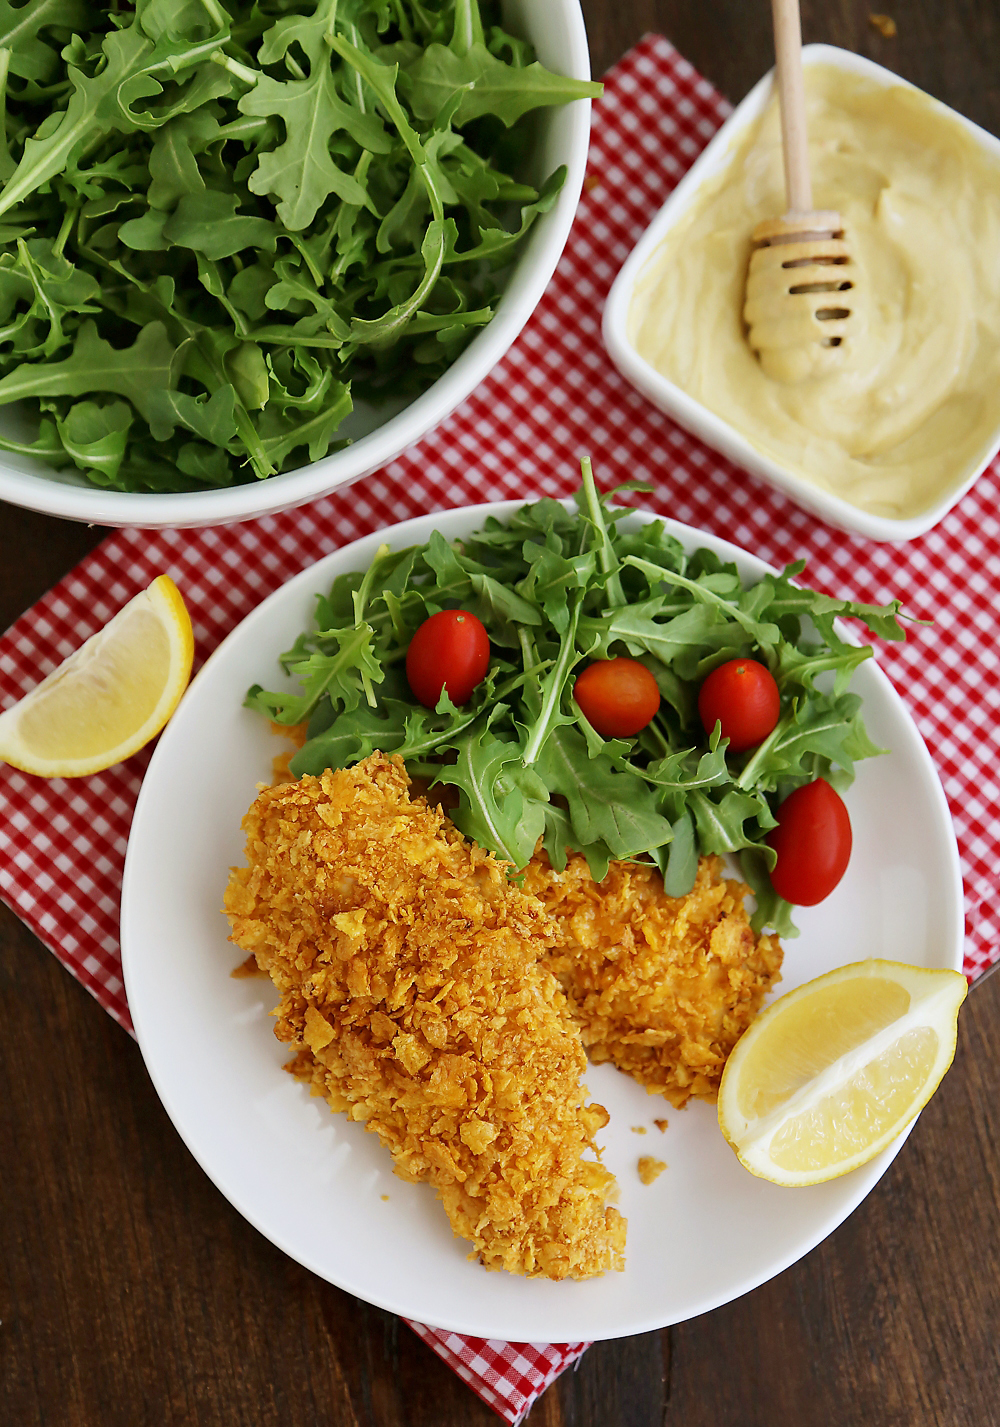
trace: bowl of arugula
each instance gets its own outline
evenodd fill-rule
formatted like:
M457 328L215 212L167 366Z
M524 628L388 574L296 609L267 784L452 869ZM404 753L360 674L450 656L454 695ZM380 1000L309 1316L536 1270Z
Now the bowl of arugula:
M91 524L186 527L241 520L289 508L328 493L384 465L454 410L505 353L534 309L563 250L581 189L589 137L589 59L579 0L393 0L142 0L121 13L73 0L31 0L0 15L0 93L6 105L6 138L0 153L0 500Z

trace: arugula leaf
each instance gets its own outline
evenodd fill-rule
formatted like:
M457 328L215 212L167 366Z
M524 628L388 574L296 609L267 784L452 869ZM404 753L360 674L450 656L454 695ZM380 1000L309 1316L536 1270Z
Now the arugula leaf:
M115 402L102 406L88 401L71 406L64 421L56 417L55 425L63 448L79 468L101 483L112 485L125 454L128 433L135 416L127 403Z
M162 236L169 243L192 249L212 260L229 257L249 247L269 252L275 250L278 234L277 226L267 219L235 213L239 203L238 194L209 191L189 192L182 195L174 212L163 225Z
M649 782L669 792L684 794L699 789L713 788L731 782L732 776L726 762L726 744L723 740L715 749L705 752L695 749L687 749L674 752L662 759L652 763L644 770L643 776Z
M66 32L80 31L88 28L88 15L83 0L28 0L15 8L7 0L0 0L0 47L11 51L10 69L14 75L43 84L50 78L57 61L55 50L39 36L42 29Z
M630 859L669 842L672 834L670 825L656 810L653 795L637 773L618 771L608 756L589 757L584 739L575 728L563 726L555 729L547 739L535 767L547 787L567 800L570 823L579 847L602 841L615 859Z
M150 207L168 212L173 210L179 200L186 195L204 191L205 184L195 155L218 130L218 124L213 115L200 111L193 114L184 114L168 122L155 134L148 162L150 178L147 196Z
M44 341L21 351L24 356L49 356L70 340L64 328L64 321L70 314L79 313L93 314L102 310L94 301L100 294L99 284L88 274L77 270L45 240L26 240L18 238L16 242L17 258L8 268L8 254L0 255L0 268L23 276L30 287L32 298L31 306L24 315L25 325L36 317L49 327Z
M258 688L248 694L247 705L265 713L275 722L292 726L305 722L323 695L349 712L356 708L364 694L363 675L372 683L380 683L383 676L381 667L373 652L373 631L369 625L362 623L357 626L329 632L328 636L336 645L336 653L328 655L313 653L289 670L300 682L303 691L299 696L284 692L269 694Z
M305 78L280 81L262 73L252 90L239 101L239 110L246 115L274 115L283 119L286 140L274 150L262 153L248 184L254 193L278 196L277 212L286 228L295 232L307 228L331 193L344 202L377 211L364 185L334 162L330 149L331 136L339 130L347 131L361 150L384 154L392 147L378 118L344 103L339 97L330 61L330 45L334 34L337 0L319 0L312 17L286 16L274 24L265 37L257 59L268 66L286 57L291 46L296 43L308 62L308 74Z
M306 774L317 776L326 769L349 766L376 751L396 752L404 742L407 708L397 700L383 699L378 709L372 709L365 703L338 715L329 727L314 734L290 760L290 771L297 777ZM267 705L248 699L247 705L267 714Z
M699 845L703 851L713 853L729 853L754 844L759 840L759 828L767 828L776 825L766 803L759 795L752 795L731 788L717 801L713 801L703 791L692 790L687 800L695 819ZM752 820L760 824L758 829L747 830L745 824Z
M685 896L693 888L697 875L699 852L694 820L689 812L683 812L672 825L672 840L666 849L661 848L654 851L664 877L664 888L668 896L678 897ZM663 859L664 849L668 856Z
M228 384L218 389L210 398L196 398L181 392L163 389L155 390L150 395L148 406L151 432L156 440L164 440L171 436L176 426L181 425L212 445L225 446L234 439L237 431L234 410L236 395L232 385Z
M429 11L420 0L288 0L262 8L244 0L139 0L127 7L83 6L79 0L0 1L0 216L0 350L0 381L18 387L40 422L38 438L7 444L124 490L192 489L264 478L329 452L356 397L382 407L414 396L444 373L478 328L491 320L513 258L537 216L552 207L566 175L560 168L536 188L506 171L503 122L478 124L464 134L456 121L461 93L426 121L413 107L411 71L429 46L451 42L459 59L487 49L489 75L517 72L514 88L539 105L590 92L574 80L541 80L528 47L492 27L485 34L474 0L443 0ZM107 376L104 347L89 391L64 349L93 356L87 321L110 349L150 355L137 339L156 323L181 357L161 378ZM103 392L129 397L133 418L96 438L108 447L80 468L82 415L69 416L74 397L90 396L99 411ZM235 393L231 422L215 397L228 385ZM146 388L177 394L176 402L147 401ZM479 599L506 598L484 586Z
M342 383L332 383L330 404L324 406L316 415L297 416L293 407L286 407L280 411L270 406L263 412L259 425L259 438L261 449L274 469L279 469L291 453L301 447L307 447L310 460L318 460L326 453L341 422L352 408L350 389Z
M842 789L852 781L856 760L880 753L865 731L860 699L844 687L851 673L871 652L848 644L834 630L828 597L792 584L798 565L744 589L737 570L703 549L687 554L657 521L631 532L619 528L624 508L612 509L586 464L576 512L548 499L525 505L503 525L494 519L464 541L449 542L436 532L425 545L395 552L382 545L368 571L341 576L317 603L316 628L302 633L281 661L301 682L301 694L250 692L251 705L290 724L309 718L309 740L291 762L295 774L351 764L378 748L402 755L412 773L456 787L460 801L454 821L468 834L519 869L531 857L539 837L554 866L563 867L572 850L582 853L599 882L613 859L653 860L673 897L691 890L702 853L741 854L759 901L754 923L792 935L791 910L772 890L766 872L775 855L765 842L780 802L792 789L821 776ZM462 709L443 695L435 711L414 703L402 668L412 634L428 614L458 606L474 609L487 627L493 652L486 677ZM782 709L776 729L755 749L734 754L715 730L707 739L694 710L705 671L734 648L769 662L777 673ZM605 739L587 722L573 698L573 673L582 659L613 657L623 649L640 654L663 691L660 711L636 739ZM838 611L898 630L898 605L872 608L835 600ZM162 392L157 404L178 413L188 409Z
M596 96L602 92L599 84L565 79L550 72L537 62L524 67L515 68L494 57L480 40L468 45L463 54L441 44L428 45L418 62L408 70L410 100L415 114L422 119L433 119L458 96L459 102L453 112L453 122L460 127L487 114L496 115L508 128L530 110L545 105L559 105L581 97Z
M518 870L528 862L545 827L544 802L536 797L525 798L523 777L509 776L508 770L519 768L523 771L518 743L495 737L486 726L460 736L450 744L458 755L456 763L442 765L435 781L457 787L461 794L460 807L450 815L460 830L484 847L492 848Z
M155 45L140 29L142 7L141 2L131 26L109 30L102 43L105 67L93 78L72 63L66 66L74 90L65 111L53 113L24 144L22 160L0 195L0 214L9 210L60 172L79 143L118 130L156 124L152 118L141 119L132 106L142 99L159 95L164 88L160 78L173 77L189 65L197 63L206 53L205 42L176 41L166 36ZM220 34L211 41L213 46L226 37Z
M88 320L80 327L71 356L58 363L22 363L0 380L0 406L29 397L45 397L61 395L81 396L94 391L111 392L128 398L142 416L150 417L152 393L159 389L176 387L183 353L169 340L163 323L153 323L142 329L132 347L117 350L100 337L93 321Z
M792 919L793 907L774 891L768 875L768 854L771 849L758 847L743 851L740 856L741 871L755 896L758 905L751 918L751 926L755 933L759 934L770 926L777 935L787 939L796 937L800 934ZM772 853L770 865L774 865Z

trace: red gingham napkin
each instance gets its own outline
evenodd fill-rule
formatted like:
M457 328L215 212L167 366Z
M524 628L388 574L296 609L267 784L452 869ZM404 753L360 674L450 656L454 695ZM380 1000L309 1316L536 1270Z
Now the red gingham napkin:
M511 497L564 496L577 484L579 456L591 453L602 486L640 477L657 488L642 504L733 541L777 565L806 555L810 584L831 594L882 603L898 595L911 615L935 620L932 628L915 627L905 645L880 645L878 657L913 713L938 767L954 815L965 879L967 924L966 971L973 978L1000 956L998 880L1000 829L996 775L1000 759L1000 462L996 463L934 531L901 547L880 545L830 529L687 435L634 391L610 364L600 341L601 308L611 281L652 216L730 110L728 105L662 37L648 37L608 74L605 95L596 105L589 172L578 217L561 263L535 315L506 359L459 410L417 446L375 476L299 510L231 527L175 532L122 531L112 535L14 625L0 643L3 705L15 702L159 572L173 576L191 609L200 661L262 598L314 560L371 531L427 511ZM32 778L0 767L0 895L114 1017L130 1030L117 941L120 880L131 817L149 751L103 774L70 783ZM415 1331L508 1423L520 1422L539 1393L588 1345L490 1343L414 1324Z

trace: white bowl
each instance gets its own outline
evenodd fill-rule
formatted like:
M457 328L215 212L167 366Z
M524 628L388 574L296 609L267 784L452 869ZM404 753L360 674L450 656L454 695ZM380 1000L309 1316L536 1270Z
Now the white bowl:
M168 494L111 492L91 485L78 473L52 470L43 463L0 451L0 500L72 520L114 526L197 527L236 522L296 507L348 484L390 462L450 414L490 372L518 336L542 296L563 251L578 204L589 148L590 100L580 100L561 107L536 111L540 131L530 177L540 179L565 163L567 177L553 209L537 219L518 258L492 321L477 334L456 361L434 384L402 410L387 416L355 414L347 420L359 433L351 446L285 474L227 489ZM554 71L577 79L590 79L589 49L579 0L503 0L504 26L531 41L541 62ZM24 439L26 428L23 413L0 408L0 429Z
M880 541L900 541L915 538L935 526L962 497L1000 449L1000 404L994 438L968 469L956 471L948 489L933 506L910 518L893 518L870 513L814 485L758 450L734 427L677 386L640 356L627 337L627 323L633 288L648 259L695 200L701 188L727 166L732 153L749 126L756 122L772 95L773 70L754 87L726 121L662 207L626 261L610 291L603 316L603 337L610 357L625 377L646 397L694 435L831 525ZM806 65L822 63L864 77L886 87L916 88L892 72L849 51L816 43L803 48L803 61ZM1000 157L1000 140L938 101L930 100L942 112L961 124L989 154Z

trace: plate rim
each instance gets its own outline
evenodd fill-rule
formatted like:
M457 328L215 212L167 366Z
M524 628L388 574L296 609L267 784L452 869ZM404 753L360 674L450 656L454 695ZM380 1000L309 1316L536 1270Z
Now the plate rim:
M189 1153L231 1206L273 1245L326 1282L398 1316L423 1321L410 1305L403 1306L388 1292L373 1291L369 1284L357 1285L348 1274L335 1278L326 1264L295 1247L259 1213L245 1206L240 1190L214 1168L184 1128L182 1112L175 1113L170 1088L155 1057L139 991L133 1000L132 987L138 986L129 946L135 864L133 834L141 826L145 805L153 796L153 774L170 759L173 743L184 736L184 723L171 720L162 734L143 777L131 825L122 882L121 907L121 945L123 977L137 1042L158 1098ZM883 1152L848 1176L858 1190L833 1206L816 1231L758 1273L751 1273L735 1293L727 1289L700 1297L681 1315L648 1314L613 1332L561 1332L557 1340L609 1341L685 1322L746 1295L803 1258L845 1221L877 1184L902 1147L919 1118L919 1113L898 1139ZM489 516L503 517L532 502L530 496L426 513L372 531L324 555L287 580L255 606L214 649L189 685L192 690L237 638L247 638L273 608L309 585L327 565L340 565L358 547L387 540L408 545L407 532L435 521L465 523L469 530L478 529ZM916 722L875 656L866 665L907 724L916 757L923 763L949 851L947 878L955 893L950 912L952 960L941 963L962 971L964 940L963 880L953 821L937 769ZM730 553L739 560L752 562L764 573L780 573L760 557L722 537L649 510L629 506L631 521L662 521L668 530ZM439 1314L434 1327L476 1337L507 1339L508 1329L499 1330L486 1319L490 1309L476 1309L477 1318ZM571 507L571 497L559 502Z

